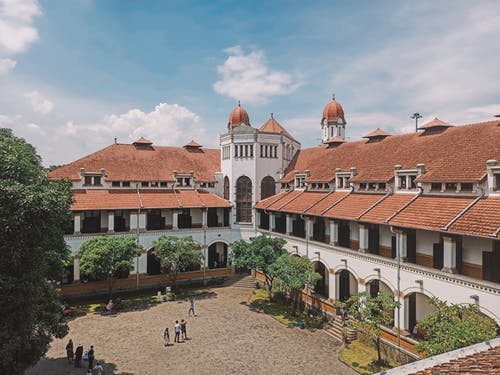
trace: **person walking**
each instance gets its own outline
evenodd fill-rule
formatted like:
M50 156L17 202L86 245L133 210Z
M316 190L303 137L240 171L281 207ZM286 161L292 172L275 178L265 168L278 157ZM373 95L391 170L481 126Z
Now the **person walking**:
M96 365L93 370L93 374L96 375L102 375L104 371L104 370L102 366L98 361L96 364Z
M163 338L164 336L164 346L167 347L169 346L169 339L170 341L169 333L169 329L170 328L166 327L164 333Z
M189 298L189 304L188 315L189 317L192 311L193 316L196 316L194 306L194 302L193 298Z
M66 346L67 358L69 363L71 363L73 360L74 355L73 344L72 340L71 338Z
M94 357L94 350L92 344L88 352L88 369L93 369Z
M176 319L174 328L175 332L174 342L180 343L179 342L181 341L179 341L181 329L181 327L178 321Z
M182 334L183 340L186 340L187 338L186 326L187 322L183 319L182 319L180 324L181 328L181 332Z
M83 348L82 344L78 344L78 345L75 351L75 367L81 368L81 362L83 354Z

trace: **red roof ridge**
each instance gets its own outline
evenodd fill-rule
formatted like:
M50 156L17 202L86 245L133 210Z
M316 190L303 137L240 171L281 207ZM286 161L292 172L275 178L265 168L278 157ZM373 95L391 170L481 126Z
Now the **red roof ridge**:
M204 147L196 142L197 141L192 140L190 142L183 146L183 147L187 148L191 147L192 148L199 148Z
M281 210L284 207L290 203L294 201L306 191L304 189L303 191L298 193L296 197L294 197L281 206L277 208L277 210ZM295 191L295 189L291 191L291 192Z
M391 136L391 134L379 128L377 128L377 129L363 136L362 138L367 138L384 137Z
M388 198L391 194L391 192L388 192L383 196L371 206L369 207L359 215L356 219L357 220L358 220L364 215L374 208L383 201Z
M201 197L197 189L194 189L195 192L201 204L202 208L206 208L206 206L204 202L203 202Z
M452 219L442 228L444 231L448 231L449 227L461 217L468 211L477 203L483 198L484 198L484 190L483 192L480 196L475 199L466 207Z
M407 207L419 197L421 196L421 193L419 193L417 194L405 204L392 215L387 219L386 218L385 223L387 223L391 220Z
M143 137L140 137L140 138L132 143L135 145L152 145L153 143L153 142L148 140Z
M426 123L419 127L419 129L425 129L437 127L452 127L454 126L449 123L445 122L435 117L434 119Z
M321 216L326 212L331 209L344 200L354 192L351 192L353 191L349 192L344 196L342 197L337 201L331 205L327 207L327 208L320 212L320 216Z
M292 139L294 139L292 135L280 124L274 119L273 114L271 112L271 116L259 129L260 132L275 133L280 134L278 133L282 133Z
M324 200L329 196L334 193L335 193L335 190L331 190L320 199L312 204L313 205L308 206L303 212L303 213L307 213L306 212L317 204Z

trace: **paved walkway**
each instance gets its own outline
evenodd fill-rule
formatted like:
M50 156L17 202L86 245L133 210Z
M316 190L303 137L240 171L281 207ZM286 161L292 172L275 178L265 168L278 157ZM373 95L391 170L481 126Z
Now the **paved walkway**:
M82 343L86 349L91 344L95 347L96 359L105 361L105 374L128 375L191 374L195 375L214 374L353 374L357 374L338 360L339 345L322 331L311 332L294 328L288 328L267 315L253 311L246 304L251 290L237 287L214 288L211 297L194 301L198 316L187 318L188 305L186 301L165 303L140 311L122 313L112 316L90 315L70 321L70 334L62 340L55 340L47 355L27 375L62 375L85 374L84 369L74 369L65 359L65 344L71 337L75 344ZM165 348L162 339L164 327L169 325L172 342L174 320L183 318L188 320L187 329L189 341Z

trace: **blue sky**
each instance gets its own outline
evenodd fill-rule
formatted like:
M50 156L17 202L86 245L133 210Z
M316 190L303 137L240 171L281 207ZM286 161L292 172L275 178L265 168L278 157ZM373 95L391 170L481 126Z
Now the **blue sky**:
M325 1L195 1L0 0L0 126L13 128L15 133L34 144L46 164L66 163L112 143L114 137L125 143L144 135L158 144L182 145L193 139L209 147L217 147L217 135L225 130L229 114L239 99L248 112L253 126L261 126L273 111L276 119L307 147L319 144L321 112L334 91L346 114L348 139L355 140L378 126L392 133L410 132L415 126L409 116L417 111L424 115L424 121L437 117L455 124L491 120L493 114L500 113L500 24L496 18L500 11L499 1L353 1L347 2Z

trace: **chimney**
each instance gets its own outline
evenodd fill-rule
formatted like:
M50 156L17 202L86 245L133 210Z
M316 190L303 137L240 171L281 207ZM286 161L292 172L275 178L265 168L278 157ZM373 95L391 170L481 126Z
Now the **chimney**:
M417 176L421 176L426 173L425 165L424 163L420 163L416 165L417 172Z
M356 167L352 167L350 168L351 176L355 176L357 175L357 171Z

